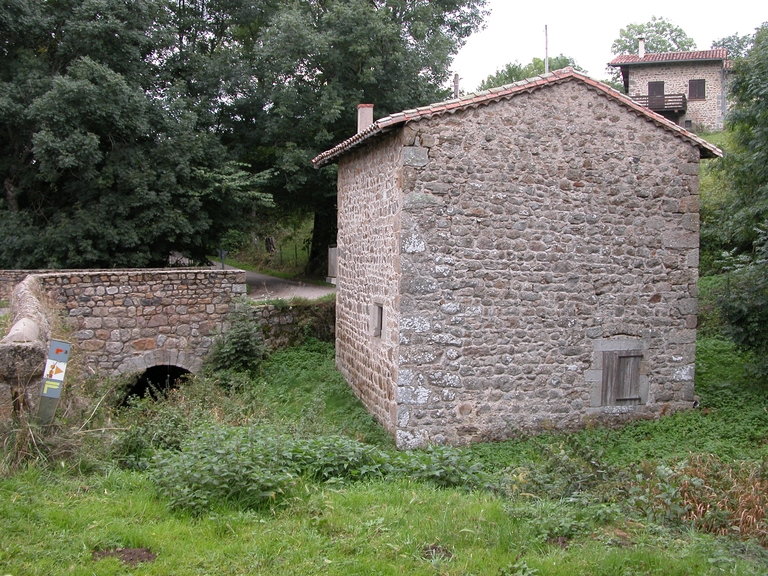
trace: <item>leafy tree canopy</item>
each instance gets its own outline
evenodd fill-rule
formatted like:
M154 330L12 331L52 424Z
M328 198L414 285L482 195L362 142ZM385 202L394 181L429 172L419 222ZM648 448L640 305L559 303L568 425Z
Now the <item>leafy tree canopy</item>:
M626 54L638 54L639 48L638 37L645 37L646 52L658 53L663 52L683 51L696 50L695 41L687 35L682 29L665 18L653 16L648 23L633 23L620 30L619 37L611 44L611 51L613 55Z
M256 81L230 108L229 144L241 151L241 160L262 169L273 168L269 189L281 206L315 212L315 224L310 261L322 267L327 246L335 241L335 165L316 172L310 162L315 155L355 133L356 127L356 108L359 103L373 103L379 116L435 101L447 95L443 86L447 81L452 58L469 35L481 25L485 0L328 0L323 2L286 0L259 26L242 27Z
M0 201L0 266L134 266L162 264L171 250L199 259L231 228L238 228L262 198L255 190L270 192L284 210L316 213L312 255L317 261L325 256L325 247L335 239L335 167L315 171L309 161L318 153L354 133L357 103L374 103L379 116L442 98L451 60L467 37L483 23L485 0L175 0L61 0L9 0L0 7L0 165L5 194Z
M753 46L756 33L743 35L735 34L713 41L711 47L713 48L725 48L728 52L728 58L732 60L746 56Z
M731 131L731 143L721 164L733 193L732 201L723 215L725 219L721 231L724 244L741 252L752 252L757 238L757 228L768 224L768 129L768 40L768 24L764 24L755 35L753 47L745 57L736 61L732 70L730 90L731 107L727 119L727 124Z
M735 61L730 92L732 106L727 119L733 141L722 162L723 179L731 189L731 195L721 208L715 231L720 239L721 245L730 251L729 262L734 271L730 292L721 301L721 308L729 325L729 333L739 345L757 351L764 359L768 353L768 30L768 24L764 24L756 32L753 45L746 56Z
M490 75L479 85L478 90L486 90L491 88L508 84L545 73L545 63L543 59L538 58L534 58L531 62L524 66L517 62L509 63L503 68L494 74ZM549 57L549 70L552 71L568 67L572 67L575 71L586 72L578 66L573 58L561 54L554 57Z
M168 5L158 0L67 0L58 3L41 0L9 0L0 7L0 51L0 166L5 194L0 203L0 267L99 267L164 265L173 250L199 261L229 227L236 226L259 199L254 178L231 161L216 135L199 123L195 101L173 88L174 76L163 69L175 48Z

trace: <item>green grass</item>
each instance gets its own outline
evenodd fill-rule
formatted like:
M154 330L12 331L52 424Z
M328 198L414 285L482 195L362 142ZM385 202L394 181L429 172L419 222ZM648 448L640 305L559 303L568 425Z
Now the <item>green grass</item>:
M725 131L711 132L702 132L697 135L704 139L710 143L715 145L722 149L727 148L730 142L731 135L729 131Z
M547 575L630 574L758 574L766 565L764 552L750 545L737 545L689 530L671 531L622 518L601 520L577 505L546 502L512 504L488 493L438 489L406 481L376 482L340 487L308 485L304 496L263 511L245 511L221 508L200 519L167 511L143 473L116 471L101 477L70 477L64 472L44 472L34 469L0 482L0 506L4 529L0 535L0 565L4 573L25 575L202 574L313 574L460 575L533 574L534 568ZM127 571L116 559L93 560L92 551L124 547L147 547L157 555L157 560Z
M362 406L335 367L333 360L333 345L314 341L296 349L277 351L261 365L261 377L254 382L248 393L254 398L254 403L262 407L262 421L275 429L304 436L327 435L345 435L365 442L383 446L393 446L393 440Z
M100 411L78 435L81 422L65 421L55 445L70 448L16 471L6 470L0 481L0 575L115 574L338 574L511 575L767 574L768 552L749 537L715 536L673 510L688 474L678 464L699 455L717 455L714 469L768 461L768 397L748 370L749 359L719 337L700 338L696 381L703 408L653 421L638 422L616 430L596 428L573 434L551 434L492 444L479 444L458 452L469 461L482 464L488 489L439 488L432 482L400 476L354 482L354 476L325 482L298 475L287 490L249 509L215 500L196 516L172 506L152 474L160 464L147 457L173 453L183 446L191 453L196 433L239 425L265 434L317 441L344 435L396 457L392 440L366 412L334 368L333 347L315 341L273 354L252 374L220 373L217 377L197 378L159 402L144 400L127 409ZM130 569L114 558L94 561L93 551L124 547L147 547L158 556L156 561ZM416 454L414 462L434 471L455 471L463 465L449 453L442 458ZM143 464L134 470L120 469L119 464ZM38 438L42 451L50 440ZM77 438L89 438L77 449Z

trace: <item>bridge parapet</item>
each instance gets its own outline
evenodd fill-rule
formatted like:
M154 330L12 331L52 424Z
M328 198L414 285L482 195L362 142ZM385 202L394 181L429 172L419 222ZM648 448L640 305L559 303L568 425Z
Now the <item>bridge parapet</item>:
M184 269L136 270L106 270L45 273L37 275L43 286L63 310L74 330L72 335L73 343L81 352L85 365L96 372L114 375L140 371L153 366L165 364L175 365L196 373L209 350L215 333L226 328L225 323L234 299L246 294L245 272L236 270Z

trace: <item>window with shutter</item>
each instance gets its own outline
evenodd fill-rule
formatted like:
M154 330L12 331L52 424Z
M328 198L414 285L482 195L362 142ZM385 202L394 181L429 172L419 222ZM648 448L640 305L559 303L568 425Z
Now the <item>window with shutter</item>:
M650 97L661 96L663 97L665 93L665 85L664 81L653 81L648 83L648 94Z
M702 100L706 98L706 83L704 79L697 79L695 80L689 80L689 91L688 98L691 100Z
M609 406L635 405L640 404L641 400L639 384L640 380L640 362L643 356L640 350L603 351L602 382L602 405Z

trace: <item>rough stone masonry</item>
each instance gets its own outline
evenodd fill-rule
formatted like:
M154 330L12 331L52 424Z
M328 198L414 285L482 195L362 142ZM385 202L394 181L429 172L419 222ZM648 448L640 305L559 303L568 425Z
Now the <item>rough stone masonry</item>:
M613 424L690 407L693 401L697 300L699 208L698 179L700 157L720 154L715 148L606 87L576 73L566 72L508 89L509 97L479 103L469 97L446 114L437 104L386 131L386 121L368 131L376 135L358 147L361 136L337 148L339 205L337 321L337 364L359 397L405 449L430 443L456 444L509 437L521 432L577 428L592 421Z

